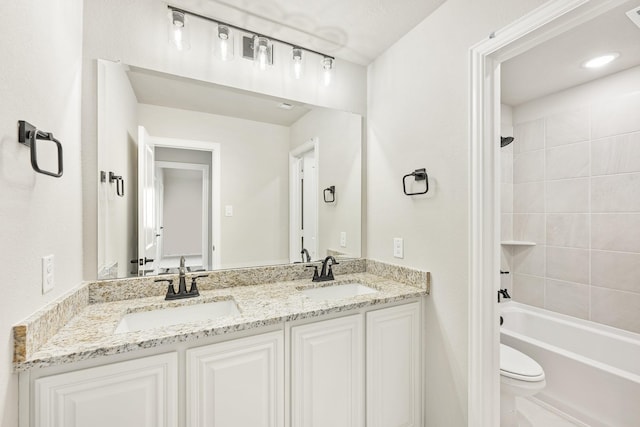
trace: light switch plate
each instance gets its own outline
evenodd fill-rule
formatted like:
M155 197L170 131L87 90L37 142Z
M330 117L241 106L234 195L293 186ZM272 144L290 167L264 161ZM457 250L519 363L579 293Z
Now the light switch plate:
M397 258L403 258L403 238L394 238L393 241L393 256Z
M346 232L340 232L340 246L344 248L346 248L347 245L346 240L347 239Z
M42 258L42 293L43 295L47 293L52 290L55 286L54 265L54 255L49 255Z
M231 205L225 205L225 216L228 217L232 217L233 215L233 206Z

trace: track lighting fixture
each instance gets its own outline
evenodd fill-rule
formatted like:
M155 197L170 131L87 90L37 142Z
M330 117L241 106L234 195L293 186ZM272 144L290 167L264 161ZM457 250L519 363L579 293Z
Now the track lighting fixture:
M217 28L216 37L214 41L215 49L216 56L223 61L228 61L234 59L234 37L233 30L229 26L222 24L218 24Z
M213 42L214 56L223 61L229 61L234 59L236 38L240 39L239 44L240 56L246 59L253 60L257 69L264 71L274 63L274 43L291 47L290 62L291 74L294 79L301 79L305 71L303 66L308 59L305 54L319 55L321 59L319 72L322 77L322 81L325 86L330 86L335 72L335 58L320 52L295 45L286 41L260 34L250 30L230 24L205 16L169 5L169 41L178 50L186 50L190 47L188 30L187 15L215 23L217 26ZM241 34L235 38L235 34Z
M169 14L169 42L179 51L187 50L190 49L188 28L186 25L186 17L184 12L176 9L170 9Z

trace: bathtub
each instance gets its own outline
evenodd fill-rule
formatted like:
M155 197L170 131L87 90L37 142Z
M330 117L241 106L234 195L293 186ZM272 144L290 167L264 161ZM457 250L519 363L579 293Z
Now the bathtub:
M514 302L500 303L500 311L504 321L501 330L501 342L519 350L533 358L544 368L547 387L535 397L586 424L595 427L640 427L640 334L633 333Z

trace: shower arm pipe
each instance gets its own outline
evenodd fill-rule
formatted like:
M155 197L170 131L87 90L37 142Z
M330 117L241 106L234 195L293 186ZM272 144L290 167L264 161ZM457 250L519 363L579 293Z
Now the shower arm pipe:
M192 16L211 22L238 30L247 33L255 35L255 36L268 38L269 40L278 42L294 48L300 49L329 59L335 60L335 57L315 50L291 43L284 40L269 36L241 27L216 19L203 15L180 8L168 4L168 10L184 13L183 14Z

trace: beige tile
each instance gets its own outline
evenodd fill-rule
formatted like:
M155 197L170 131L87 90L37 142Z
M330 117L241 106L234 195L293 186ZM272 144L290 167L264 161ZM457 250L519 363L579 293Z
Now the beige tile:
M640 254L591 250L591 284L595 286L603 287L633 292L640 293Z
M551 246L579 248L589 248L589 214L547 214L546 219L546 243Z
M640 252L640 214L591 214L591 248L605 250L631 252Z
M544 213L544 202L545 182L534 182L532 183L514 184L514 193L513 197L514 201L514 212L519 213Z
M513 240L513 214L501 214L501 240Z
M524 246L522 247L513 247L513 269L514 273L527 274L527 275L544 276L545 274L545 246Z
M621 174L623 175L600 176L591 179L591 204L593 213L624 212L640 212L640 174Z
M500 185L501 192L500 196L501 206L501 213L513 213L513 184L504 183Z
M514 142L513 142L515 154L544 148L544 120L542 119L514 125Z
M591 138L595 140L600 138L634 132L640 131L640 92L635 93L617 98L610 101L594 104L592 108L592 131Z
M515 184L520 183L540 181L544 181L544 158L545 150L537 150L535 151L530 151L514 155L513 172L513 180Z
M588 140L590 135L589 122L589 109L582 109L549 116L546 119L546 148Z
M589 251L584 249L563 248L553 247L546 247L546 277L556 279L580 283L585 284L589 284Z
M637 333L640 333L640 294L620 291L596 287L591 287L591 320L608 325Z
M628 134L597 140L591 142L591 156L592 160L591 171L591 175L600 175L635 172L640 172L640 132Z
M513 289L512 298L518 302L543 308L544 306L545 281L543 277L515 274L513 277Z
M514 240L532 241L539 244L545 244L545 214L514 214L513 219L513 236Z
M509 145L500 149L500 156L501 172L500 183L513 183L513 161L514 157L513 152L513 143Z
M549 279L545 281L545 308L552 311L584 319L588 319L589 315L589 286L587 285Z
M545 176L547 180L583 177L589 175L589 170L590 154L588 141L580 143L548 149L546 150L545 169Z
M546 181L546 212L551 213L585 213L589 212L589 178L580 178L578 179L572 179L556 181Z

